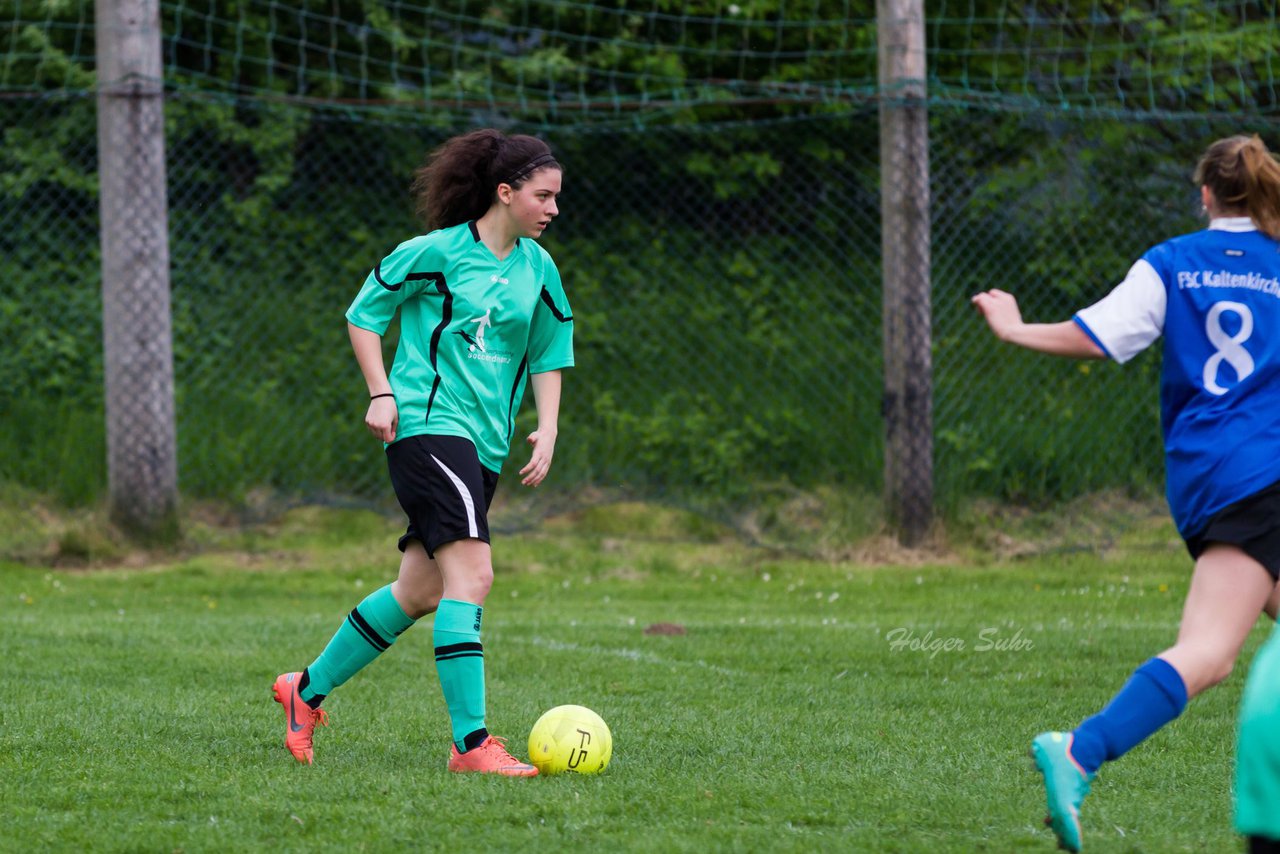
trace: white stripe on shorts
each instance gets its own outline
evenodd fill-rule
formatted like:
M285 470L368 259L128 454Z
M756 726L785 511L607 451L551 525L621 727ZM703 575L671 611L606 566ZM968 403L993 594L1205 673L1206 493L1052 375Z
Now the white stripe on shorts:
M431 457L453 483L459 494L464 504L466 512L470 537L475 538L479 537L478 529L473 498L463 481L432 453Z

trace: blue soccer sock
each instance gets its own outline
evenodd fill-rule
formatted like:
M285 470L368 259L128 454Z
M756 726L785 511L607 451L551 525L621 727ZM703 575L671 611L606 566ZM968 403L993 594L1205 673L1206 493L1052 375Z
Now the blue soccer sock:
M453 740L460 753L474 747L488 735L485 726L485 696L483 648L480 640L481 606L453 599L442 599L435 616L433 637L436 665L451 722Z
M304 672L299 690L301 698L314 708L335 688L341 685L393 644L396 638L415 622L401 608L395 599L388 584L366 597L348 616L320 655Z
M1179 715L1187 704L1187 689L1181 677L1169 662L1157 657L1149 660L1137 669L1120 691L1103 710L1082 722L1075 730L1071 753L1087 773L1092 774L1105 762L1117 759Z

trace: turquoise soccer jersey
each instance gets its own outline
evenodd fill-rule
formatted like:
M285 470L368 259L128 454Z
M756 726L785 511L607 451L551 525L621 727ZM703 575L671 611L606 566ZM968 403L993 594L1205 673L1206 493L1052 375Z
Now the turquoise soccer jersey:
M571 367L574 363L572 343L573 321L557 268L548 253L532 239L520 238L510 254L500 262L481 240L473 222L438 230L404 242L374 268L345 315L352 325L383 335L398 309L401 315L400 339L389 379L400 411L396 441L415 435L434 434L464 437L474 442L482 465L498 472L509 451L515 416L521 402L528 375Z
M1276 626L1251 663L1240 706L1235 794L1236 798L1236 828L1242 834L1280 840L1280 626Z

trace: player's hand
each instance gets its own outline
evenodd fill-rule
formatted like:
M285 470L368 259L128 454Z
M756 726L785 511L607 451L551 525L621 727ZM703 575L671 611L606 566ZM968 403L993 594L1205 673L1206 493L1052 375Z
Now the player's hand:
M993 333L1002 341L1012 341L1016 331L1024 325L1016 300L1012 294L998 289L992 289L972 296L971 302L984 317Z
M390 443L395 440L398 424L398 408L394 397L383 397L371 401L365 417L365 424L372 434L383 442Z
M536 430L527 437L527 441L532 447L531 459L518 473L523 476L521 484L532 487L536 487L544 480L550 468L554 451L556 436L553 432Z

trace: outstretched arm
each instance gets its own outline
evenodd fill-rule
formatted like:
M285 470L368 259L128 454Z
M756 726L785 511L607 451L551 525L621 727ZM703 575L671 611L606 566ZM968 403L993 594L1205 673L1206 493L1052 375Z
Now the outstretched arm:
M982 314L994 334L1001 340L1036 351L1059 356L1083 359L1105 359L1107 354L1074 322L1070 320L1051 324L1030 324L1023 321L1014 296L997 288L973 296L971 301Z
M526 438L532 449L530 461L518 472L523 476L522 484L535 487L545 479L552 461L558 430L558 416L562 382L561 371L555 370L531 375L530 379L533 391L538 421L537 429Z

